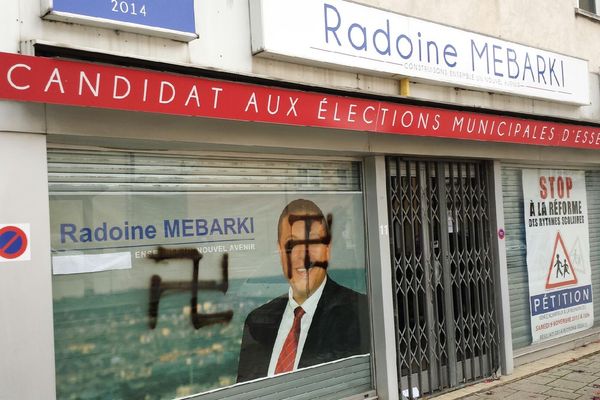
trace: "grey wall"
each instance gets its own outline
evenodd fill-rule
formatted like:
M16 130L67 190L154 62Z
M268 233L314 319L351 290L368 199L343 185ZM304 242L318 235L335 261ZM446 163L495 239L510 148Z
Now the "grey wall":
M23 223L30 224L31 261L0 262L0 354L0 400L10 400L49 399L54 398L54 366L50 255L49 221L46 158L46 143L44 135L0 132L0 167L2 182L0 193L0 224Z

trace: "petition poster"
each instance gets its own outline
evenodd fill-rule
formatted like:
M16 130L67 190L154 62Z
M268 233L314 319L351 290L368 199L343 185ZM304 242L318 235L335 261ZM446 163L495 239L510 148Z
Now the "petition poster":
M585 177L585 171L523 169L522 174L527 250L527 264L529 284L531 327L533 343L541 342L590 328L594 322L590 259L590 249Z

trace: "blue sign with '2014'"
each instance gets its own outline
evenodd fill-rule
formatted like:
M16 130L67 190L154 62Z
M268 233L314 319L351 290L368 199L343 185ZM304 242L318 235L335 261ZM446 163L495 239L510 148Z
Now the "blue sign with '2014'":
M195 34L194 5L194 0L68 0L53 0L52 12L74 14L80 16L128 23L151 28L157 28Z

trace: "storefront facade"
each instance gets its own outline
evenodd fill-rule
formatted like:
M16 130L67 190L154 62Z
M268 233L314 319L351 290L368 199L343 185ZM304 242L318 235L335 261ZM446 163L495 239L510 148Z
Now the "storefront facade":
M598 32L595 22L569 2L547 12L573 27L565 39L547 42L542 32L530 40L510 17L518 2L504 6L493 21L460 23L464 11L393 8L391 4L362 4L338 0L309 2L248 1L184 2L176 12L158 2L113 2L107 11L99 4L82 8L63 0L44 3L22 0L10 5L1 18L9 33L0 40L0 163L6 183L0 191L0 283L3 319L0 399L337 398L412 398L438 393L496 375L512 373L513 366L599 338L600 303L593 298L600 288L600 156L600 95L596 71L600 60L580 42L572 52L565 41ZM286 315L287 294L319 293L319 304L306 304L311 329L299 335L300 351L292 372L282 374L273 348L284 350L294 314ZM283 211L289 204L316 204L321 213Z

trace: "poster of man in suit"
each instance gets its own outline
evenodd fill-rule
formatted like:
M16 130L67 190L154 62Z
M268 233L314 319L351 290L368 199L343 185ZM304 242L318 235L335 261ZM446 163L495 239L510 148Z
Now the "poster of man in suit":
M55 334L63 339L57 342L57 391L61 398L74 393L90 393L99 398L171 398L191 395L369 352L369 316L366 297L367 282L363 195L360 190L310 192L290 191L190 193L183 195L144 194L72 195L55 194L51 196L53 259L53 283ZM295 316L293 305L302 306L304 312L293 331ZM161 257L160 248L171 254L195 255L187 258ZM294 201L300 197L310 200Z
M281 272L289 284L288 292L253 310L245 320L238 367L237 383L291 371L355 355L368 353L370 349L368 307L366 296L335 282L328 274L328 269L332 245L331 226L334 222L332 215L325 216L319 207L310 200L296 199L285 206L278 221L277 242L281 266Z

